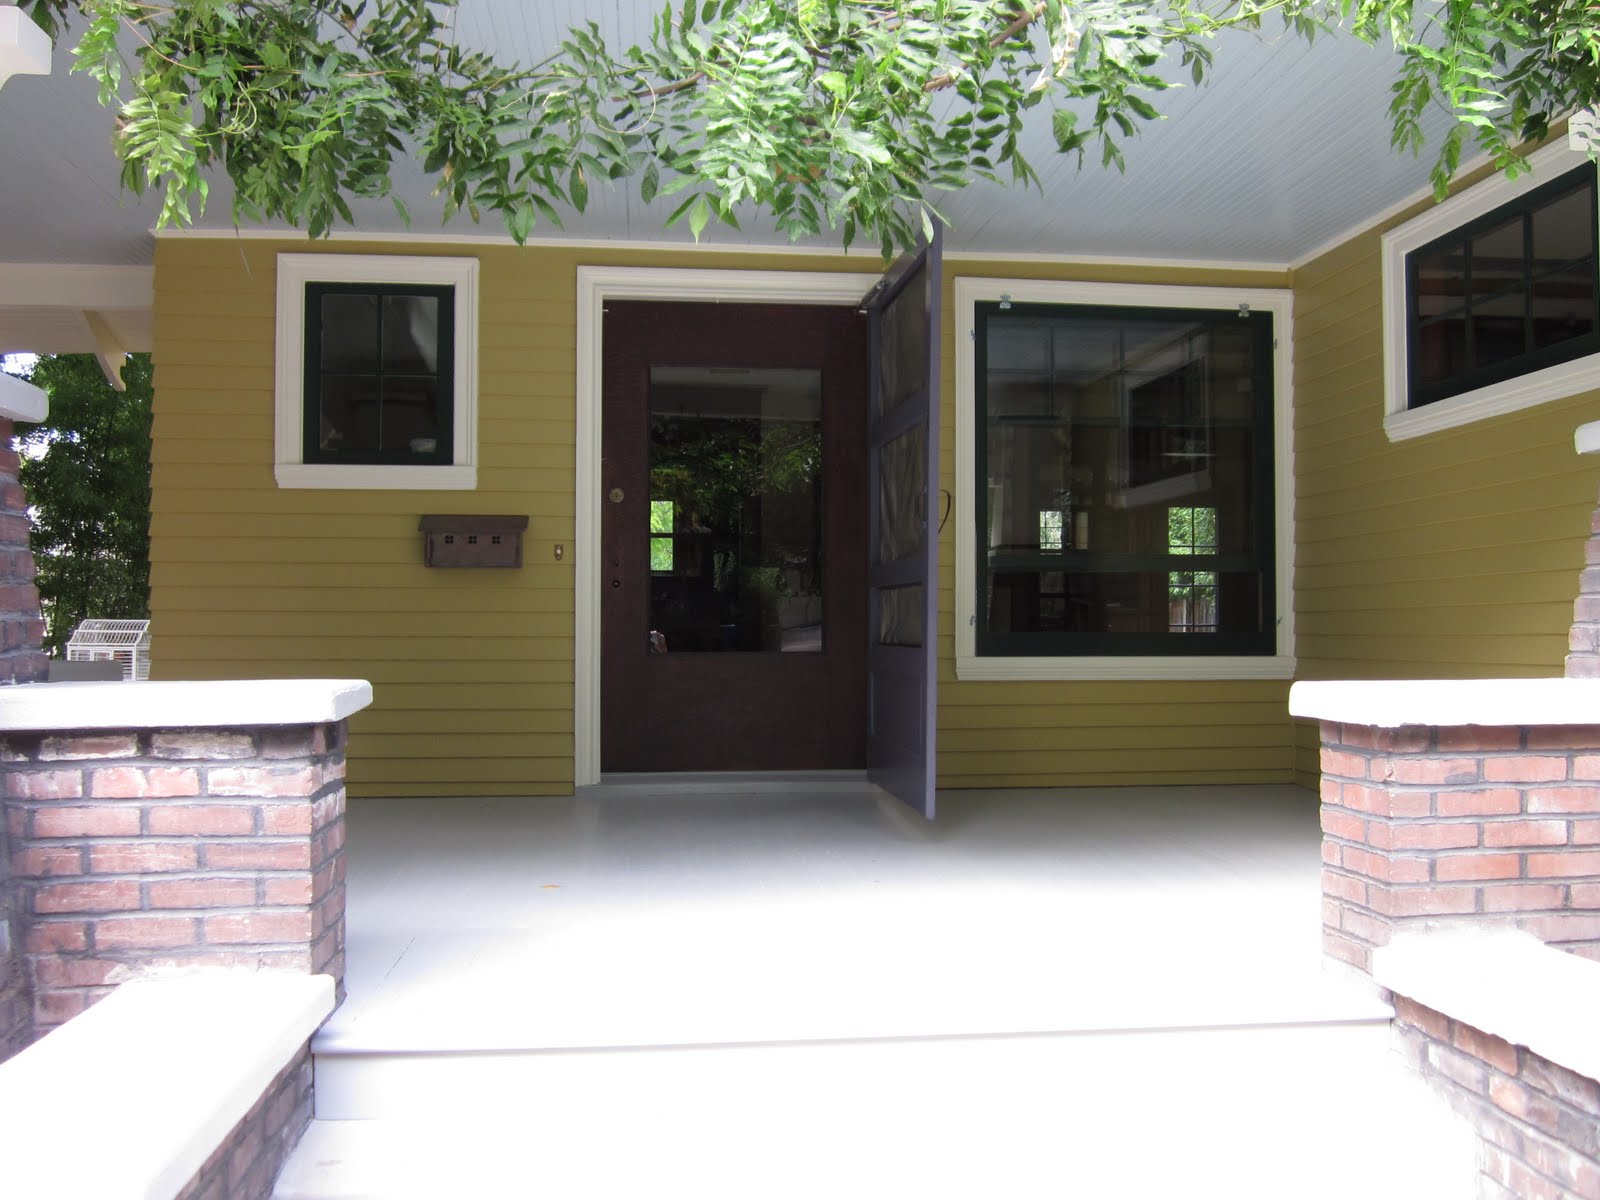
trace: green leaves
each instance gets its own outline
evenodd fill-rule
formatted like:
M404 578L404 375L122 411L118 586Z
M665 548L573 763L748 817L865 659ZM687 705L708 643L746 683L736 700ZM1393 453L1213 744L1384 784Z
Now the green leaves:
M72 629L85 617L140 618L148 615L150 467L152 372L150 355L131 355L121 368L125 391L113 391L91 355L45 356L34 365L31 379L50 395L50 412L44 424L18 426L18 440L25 449L18 472L34 511L30 540L37 567L37 582L46 621L45 649L60 654Z

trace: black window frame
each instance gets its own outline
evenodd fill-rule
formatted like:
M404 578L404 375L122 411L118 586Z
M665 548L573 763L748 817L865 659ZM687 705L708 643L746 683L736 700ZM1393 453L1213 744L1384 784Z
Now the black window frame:
M1427 257L1469 243L1474 237L1497 228L1520 215L1523 223L1523 280L1525 345L1531 345L1531 307L1527 302L1533 280L1531 218L1535 212L1578 191L1588 189L1591 213L1600 213L1600 186L1594 162L1587 162L1407 252L1404 257L1406 373L1406 408L1414 410L1600 352L1600 229L1596 230L1589 256L1594 285L1591 332L1547 347L1527 350L1522 354L1486 366L1470 368L1448 379L1429 384L1419 382L1419 341L1422 322L1417 316L1418 266ZM1471 361L1473 345L1471 301L1464 287L1462 311L1466 314L1467 357ZM1470 257L1463 270L1464 281L1470 286Z
M302 407L302 461L307 464L338 465L430 466L454 464L454 448L456 327L455 284L441 284L314 281L304 284ZM322 329L321 298L328 295L410 296L435 298L438 303L438 350L436 368L436 445L432 452L425 454L398 451L366 453L329 453L320 446ZM375 376L382 381L380 340L380 364ZM417 372L395 373L415 377Z
M1244 656L1268 658L1278 655L1277 462L1276 324L1272 311L1171 306L1028 303L990 300L974 304L974 489L975 539L974 652L979 657L1117 657L1206 658ZM1039 569L1067 570L1068 555L1091 567L1098 558L1104 570L1144 569L1165 572L1236 572L1242 568L1259 573L1261 629L1253 632L1168 631L1163 633L1038 631L997 633L988 631L989 548L981 531L988 529L988 326L996 316L1020 318L1060 316L1068 313L1090 319L1114 319L1154 323L1193 320L1240 320L1252 322L1252 423L1257 449L1252 466L1255 511L1254 544L1249 552L1210 555L1174 554L1107 555L1093 550L1039 551ZM1022 556L1012 556L1020 569L1029 567Z

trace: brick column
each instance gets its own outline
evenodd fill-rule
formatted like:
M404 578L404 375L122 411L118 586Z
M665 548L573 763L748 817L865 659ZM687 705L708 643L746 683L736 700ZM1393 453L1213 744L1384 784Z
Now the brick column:
M42 648L43 628L30 545L26 495L18 480L18 455L12 447L14 427L12 419L0 416L0 684L23 683L44 679L48 668ZM11 892L4 874L9 855L5 829L0 823L0 1062L30 1042L32 1002L28 991L26 970L17 949L21 936L12 907Z
M1600 508L1591 515L1591 531L1585 545L1585 569L1580 573L1578 597L1575 602L1574 621L1569 632L1569 652L1566 657L1564 674L1570 678L1600 678ZM1597 452L1600 448L1600 422L1577 430L1576 443L1580 454Z
M156 969L193 966L271 968L334 975L342 992L344 960L344 721L297 726L13 732L1 737L12 875L25 960L33 988L36 1035L72 1017L129 977ZM171 685L107 684L107 688L136 689Z
M1416 727L1382 728L1324 721L1322 763L1324 946L1330 954L1368 971L1373 947L1386 944L1398 928L1419 923L1493 922L1514 925L1565 949L1600 958L1600 726Z

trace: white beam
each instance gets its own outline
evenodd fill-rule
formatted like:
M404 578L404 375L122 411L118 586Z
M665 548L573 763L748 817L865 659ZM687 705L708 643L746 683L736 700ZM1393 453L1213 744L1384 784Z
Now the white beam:
M13 5L0 6L0 87L14 74L48 75L50 71L52 46L49 37L24 13Z
M84 310L81 316L95 343L95 356L108 383L113 389L120 392L126 390L126 385L121 374L129 352L101 315L95 311Z
M149 309L153 303L153 267L35 263L0 263L0 306L16 306L32 308L69 308L79 310Z

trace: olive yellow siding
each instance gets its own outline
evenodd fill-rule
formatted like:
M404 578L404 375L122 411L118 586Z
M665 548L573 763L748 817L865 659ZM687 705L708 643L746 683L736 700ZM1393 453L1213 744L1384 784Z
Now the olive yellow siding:
M353 676L372 680L376 703L352 721L350 788L356 794L563 794L573 788L575 612L576 278L578 265L823 271L868 269L862 256L836 257L467 245L168 238L158 241L156 269L156 400L152 537L153 672L158 678ZM276 254L321 250L341 253L473 255L480 260L479 481L477 491L280 490L272 474ZM1287 682L958 682L954 676L952 527L941 533L939 783L945 787L1288 781L1296 772L1296 734L1286 715ZM951 280L957 275L1273 287L1289 286L1286 273L951 261L946 267L941 486L954 493L954 321ZM526 514L529 520L521 571L438 571L422 567L417 518L430 512Z
M1430 678L1561 675L1600 466L1574 453L1574 428L1600 415L1600 392L1593 391L1458 428L1391 443L1384 434L1380 229L1355 237L1295 271L1297 548L1296 593L1299 675L1303 678ZM1300 732L1302 773L1313 768L1304 752L1315 733Z

